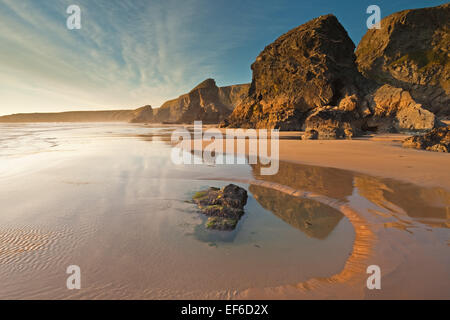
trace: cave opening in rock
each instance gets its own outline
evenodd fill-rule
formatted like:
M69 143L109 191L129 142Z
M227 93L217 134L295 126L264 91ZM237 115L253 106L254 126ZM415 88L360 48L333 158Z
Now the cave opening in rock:
M338 105L340 101L343 97L342 90L344 87L343 82L339 79L336 80L334 80L332 84L333 92L333 96L330 101L329 105L334 106L338 106Z
M361 128L363 131L368 132L374 133L378 132L378 126L371 126L366 123L364 123Z

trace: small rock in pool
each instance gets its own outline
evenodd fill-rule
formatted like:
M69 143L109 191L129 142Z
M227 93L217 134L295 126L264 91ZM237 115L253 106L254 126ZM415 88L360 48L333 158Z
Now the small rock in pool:
M198 192L193 196L193 200L198 206L203 214L207 215L209 217L206 223L206 227L210 229L223 230L232 230L236 228L238 222L244 213L244 207L246 204L248 196L246 190L233 184L231 184L221 189L213 187L203 191Z

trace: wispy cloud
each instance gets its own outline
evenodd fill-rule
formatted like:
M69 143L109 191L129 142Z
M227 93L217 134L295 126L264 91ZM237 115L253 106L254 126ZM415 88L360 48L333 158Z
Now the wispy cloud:
M335 13L355 40L359 40L366 30L366 9L371 0L353 1L317 0L313 3L308 0L260 0L256 1L228 0L29 0L0 0L0 115L9 113L82 109L132 108L147 104L158 106L166 100L187 91L199 82L208 77L213 77L222 85L247 81L251 78L250 65L261 50L281 34L296 26L322 14ZM379 2L384 16L403 9L444 3L446 0L383 0ZM81 7L82 30L71 30L66 29L66 8L73 3Z
M213 60L234 45L223 38L208 37L206 29L203 40L196 25L199 16L208 5L208 1L197 0L139 1L78 1L82 11L82 30L66 30L66 8L75 1L30 1L0 0L0 83L2 99L0 114L41 110L55 110L79 108L135 107L148 103L158 106L167 99L177 95L214 72Z

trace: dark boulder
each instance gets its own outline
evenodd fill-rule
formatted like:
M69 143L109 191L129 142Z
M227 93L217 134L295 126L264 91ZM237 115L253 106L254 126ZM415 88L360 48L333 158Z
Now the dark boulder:
M203 214L209 217L205 227L210 229L225 230L232 230L236 227L239 220L244 214L244 207L246 204L248 196L246 190L233 184L231 184L221 189L215 188L210 188L206 190L198 192L194 195L193 200L198 206Z

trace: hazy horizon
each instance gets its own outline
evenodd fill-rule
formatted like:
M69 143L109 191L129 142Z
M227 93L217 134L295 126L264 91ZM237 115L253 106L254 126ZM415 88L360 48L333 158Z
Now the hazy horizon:
M251 82L251 65L264 47L289 30L321 15L331 13L336 15L356 45L366 31L366 8L373 3L365 0L357 3L348 0L337 3L331 0L299 1L292 3L285 1L261 1L254 3L235 1L212 1L199 0L154 2L150 1L85 1L63 0L48 2L0 0L0 25L3 31L0 37L0 70L0 94L2 98L0 115L21 113L112 110L123 109L134 109L149 104L156 108L166 101L185 93L207 78L215 78L218 87ZM440 5L448 1L399 0L395 1L378 1L383 17L402 10ZM66 29L67 7L73 3L81 7L81 30L70 30Z

